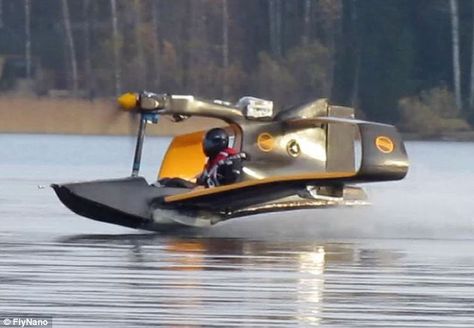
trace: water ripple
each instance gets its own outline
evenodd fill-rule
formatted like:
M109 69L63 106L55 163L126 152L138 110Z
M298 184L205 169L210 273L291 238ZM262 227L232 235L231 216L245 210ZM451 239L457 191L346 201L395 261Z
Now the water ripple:
M445 246L451 249L451 261L444 261L443 257L426 261L426 256L411 256L394 240L388 249L385 241L381 248L379 242L349 243L261 242L241 240L157 237L110 239L105 242L87 238L70 241L35 242L15 241L10 237L0 235L0 242L3 252L0 261L0 308L2 313L39 313L53 315L57 327L113 326L118 327L148 327L157 325L175 327L284 327L335 326L370 327L374 326L395 327L472 327L474 323L474 258L455 265L457 255L466 245L458 242ZM429 241L418 242L425 247Z

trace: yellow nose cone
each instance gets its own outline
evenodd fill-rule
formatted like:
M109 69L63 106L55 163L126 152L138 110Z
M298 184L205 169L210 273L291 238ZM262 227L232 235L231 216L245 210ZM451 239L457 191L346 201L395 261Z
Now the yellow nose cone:
M122 109L130 111L136 108L138 103L137 98L137 94L129 92L123 94L117 98L117 101L119 105Z

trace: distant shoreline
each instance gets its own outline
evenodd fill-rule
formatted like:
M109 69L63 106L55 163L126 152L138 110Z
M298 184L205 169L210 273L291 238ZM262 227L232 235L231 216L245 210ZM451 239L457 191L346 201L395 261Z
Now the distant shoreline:
M60 98L24 98L9 96L0 96L0 133L58 134L85 135L130 135L136 133L138 126L138 115L120 111L114 99L104 99L91 101L78 99ZM152 135L175 135L222 125L221 121L213 119L194 117L176 124L164 116L157 125L148 125L147 134Z
M114 99L87 100L67 98L47 98L43 97L35 98L29 98L2 95L0 99L0 134L45 134L68 135L99 135L120 136L135 135L138 127L137 116L119 110ZM175 123L164 116L157 125L148 125L147 134L154 136L170 136L207 129L224 124L219 120L197 117L193 117L183 122ZM426 136L419 133L402 133L403 139L407 141L474 141L474 131L462 131Z

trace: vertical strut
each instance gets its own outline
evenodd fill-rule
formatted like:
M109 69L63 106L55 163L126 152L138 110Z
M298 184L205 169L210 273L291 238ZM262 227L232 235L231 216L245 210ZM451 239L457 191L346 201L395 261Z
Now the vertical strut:
M140 168L142 152L145 133L147 123L147 119L145 115L144 114L140 114L140 123L138 132L137 137L135 152L131 176L134 177L138 176L138 175Z
M147 123L157 124L159 120L159 115L155 112L142 113L140 115L140 123L138 132L137 137L135 152L132 170L131 176L134 177L138 176L140 168L143 146L146 128Z

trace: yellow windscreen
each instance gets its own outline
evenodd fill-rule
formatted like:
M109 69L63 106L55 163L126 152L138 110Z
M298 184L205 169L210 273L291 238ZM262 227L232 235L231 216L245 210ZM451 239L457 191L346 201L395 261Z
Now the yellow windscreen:
M184 135L176 136L172 141L166 153L159 172L159 179L167 177L177 177L188 180L194 179L198 174L202 172L204 165L206 161L206 157L202 150L202 140L206 131L200 131Z

